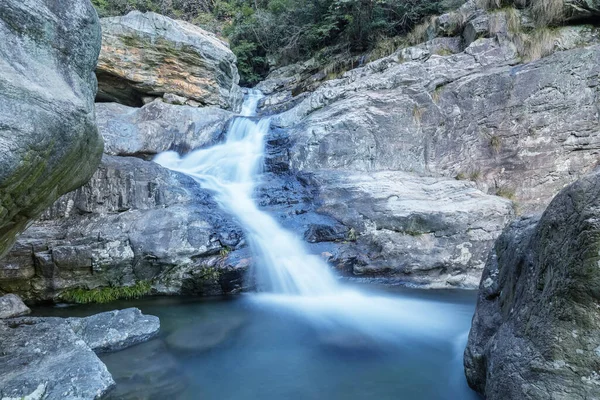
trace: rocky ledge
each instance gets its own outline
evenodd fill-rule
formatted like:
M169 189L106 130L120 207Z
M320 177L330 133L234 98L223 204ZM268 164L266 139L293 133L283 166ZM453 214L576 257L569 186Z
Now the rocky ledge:
M114 386L114 379L95 353L119 350L145 341L156 335L161 327L157 317L142 315L139 309L131 308L123 310L107 312L84 318L57 318L27 317L13 318L0 320L0 399L44 399L51 400L100 398Z
M510 225L498 240L486 264L479 289L479 297L464 359L466 376L470 386L490 400L513 399L600 399L600 314L597 309L600 295L600 172L598 171L581 179L559 193L541 216L521 218Z

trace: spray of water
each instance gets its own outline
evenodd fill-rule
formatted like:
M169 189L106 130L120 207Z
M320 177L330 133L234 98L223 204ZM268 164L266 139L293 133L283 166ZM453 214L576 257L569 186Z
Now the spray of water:
M321 329L331 331L343 329L355 335L398 343L400 335L426 340L432 336L445 337L453 333L447 329L453 325L451 313L445 313L444 303L370 295L340 285L324 261L306 251L301 241L292 233L285 230L270 215L259 209L253 197L255 187L262 169L265 148L264 139L270 127L270 118L255 118L257 105L262 96L260 92L250 91L246 99L240 117L236 117L230 125L225 142L207 149L198 150L181 157L175 151L159 154L154 161L165 167L185 174L193 178L203 187L212 191L219 205L238 220L244 230L257 264L257 280L264 293L254 296L255 301L296 312Z

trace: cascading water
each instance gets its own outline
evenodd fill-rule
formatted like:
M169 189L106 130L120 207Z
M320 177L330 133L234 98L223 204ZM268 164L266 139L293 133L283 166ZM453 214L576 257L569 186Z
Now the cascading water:
M245 100L240 117L236 117L230 126L225 142L207 149L197 150L183 157L174 152L161 153L154 161L165 167L193 177L201 186L214 192L215 198L221 207L236 218L244 229L255 258L257 279L265 293L253 296L256 301L297 312L326 334L340 331L371 340L397 344L402 344L401 336L423 341L433 336L446 338L463 333L452 331L453 323L445 312L445 304L394 297L372 296L354 289L349 289L338 283L327 265L319 257L308 254L299 239L284 229L270 216L259 209L252 197L262 168L265 148L264 139L270 128L270 118L254 118L261 93L252 90Z

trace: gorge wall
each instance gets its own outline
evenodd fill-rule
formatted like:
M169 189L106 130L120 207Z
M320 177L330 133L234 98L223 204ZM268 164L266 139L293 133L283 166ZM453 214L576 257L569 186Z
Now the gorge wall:
M489 13L469 2L461 7L466 23L450 29L449 16L440 16L425 43L400 49L389 56L349 71L334 80L323 80L323 73L309 74L302 64L276 71L258 86L268 95L261 104L262 114L273 114L263 180L257 192L260 205L275 216L282 225L303 236L311 252L321 255L341 276L382 279L427 287L477 287L489 251L505 226L519 213L542 209L560 189L596 166L598 155L598 85L600 50L594 26L570 26L556 29L550 44L553 54L527 64L504 11ZM10 254L0 262L0 291L19 293L29 300L58 299L68 289L129 285L143 281L151 283L153 293L215 294L239 291L252 284L242 278L253 262L242 231L235 220L220 211L209 194L187 178L148 161L161 150L184 152L218 143L233 113L222 108L234 108L236 79L211 78L199 89L221 94L221 100L204 100L176 89L189 77L180 75L187 63L207 54L171 53L163 41L174 40L174 47L202 42L204 33L155 14L134 13L118 21L137 20L126 29L138 29L154 39L146 44L154 58L139 71L139 60L128 56L142 53L138 42L128 40L130 31L118 38L119 49L99 57L121 67L118 80L104 78L105 70L101 63L98 69L104 100L116 100L125 104L97 103L98 125L107 145L101 167L86 186L63 197L26 231ZM221 62L210 59L206 74L215 77L214 65L231 65L231 55L224 49ZM149 81L149 85L124 84L129 70ZM158 66L165 57L173 67L166 75ZM151 30L158 26L168 26L168 36ZM161 76L160 87L149 88L155 76ZM127 98L132 92L139 101L136 109ZM107 43L121 30L109 28Z

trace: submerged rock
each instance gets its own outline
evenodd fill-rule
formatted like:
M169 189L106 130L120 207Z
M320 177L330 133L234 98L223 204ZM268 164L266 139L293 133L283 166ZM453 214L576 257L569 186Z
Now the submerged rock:
M479 289L479 297L464 358L466 376L470 386L490 400L501 399L589 399L600 398L600 378L598 374L600 339L600 315L598 308L600 292L600 173L597 171L581 179L560 192L550 204L541 217L525 217L513 223L497 241L484 270Z
M172 94L196 101L205 105L215 105L223 108L236 109L241 102L242 94L238 85L239 79L235 56L229 48L227 44L213 34L187 22L172 19L152 12L144 13L133 11L125 16L106 18L102 18L102 51L98 62L97 73L99 84L98 99L102 101L116 101L127 105L138 106L142 105L142 97L149 95L161 97L165 94Z
M212 349L224 343L235 335L247 320L242 316L233 316L229 315L225 318L211 318L176 331L172 333L166 338L166 342L169 347L182 352L200 352Z
M58 6L55 0L26 1L18 0L3 0L0 4L0 65L0 168L0 258L9 250L18 234L59 196L84 184L97 168L102 151L102 140L95 125L94 102L96 83L94 71L101 43L100 24L96 13L88 0L64 0Z
M8 318L17 317L28 314L32 311L22 302L20 297L14 294L7 294L7 295L0 297L0 319L4 318Z

